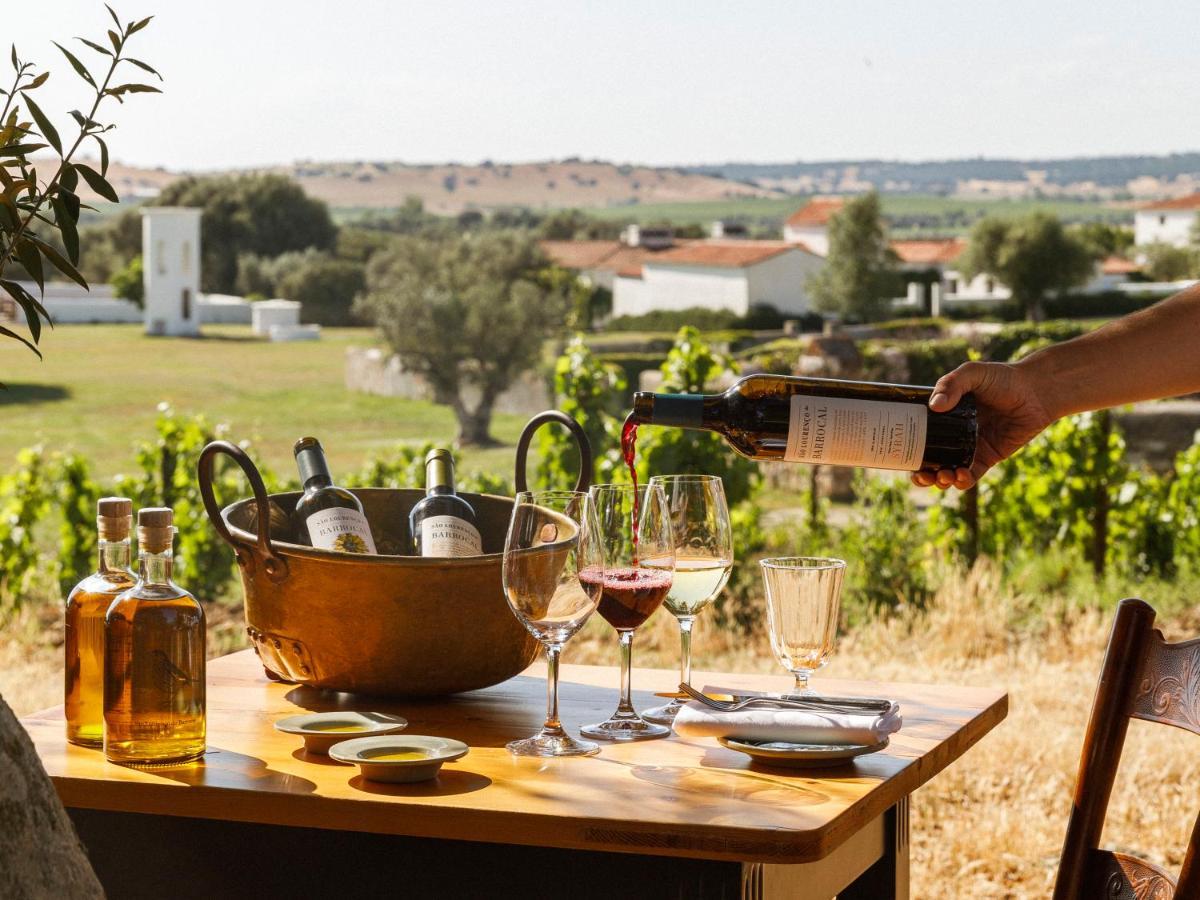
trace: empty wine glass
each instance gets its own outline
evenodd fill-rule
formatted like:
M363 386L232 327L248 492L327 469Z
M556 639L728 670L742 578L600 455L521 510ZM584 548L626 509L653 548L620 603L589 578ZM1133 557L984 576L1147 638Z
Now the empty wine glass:
M805 557L782 557L760 560L765 584L768 626L771 646L779 662L794 675L796 693L811 693L808 684L811 674L826 663L833 650L839 618L841 590L846 563L840 559Z
M642 486L603 484L591 488L604 552L604 568L599 612L618 632L621 655L621 693L617 709L607 721L580 729L585 736L616 741L631 741L666 737L671 729L644 720L633 708L631 694L632 641L634 632L661 605L671 586L675 558L670 519L665 494L661 486L653 484Z
M586 493L571 491L520 492L515 499L505 544L503 562L503 584L508 603L518 619L545 648L547 661L547 712L544 725L536 736L508 743L507 748L515 755L546 756L577 756L598 753L598 744L574 739L565 732L558 717L558 680L559 658L563 644L581 629L598 605L603 577L603 552L591 498Z
M673 581L663 604L679 621L681 643L680 682L691 685L691 633L696 616L713 602L728 581L733 561L732 533L727 502L720 477L711 475L666 475L652 477L649 484L662 486L668 503L675 553ZM684 702L679 698L674 698L667 704L645 711L642 718L667 725L671 724Z

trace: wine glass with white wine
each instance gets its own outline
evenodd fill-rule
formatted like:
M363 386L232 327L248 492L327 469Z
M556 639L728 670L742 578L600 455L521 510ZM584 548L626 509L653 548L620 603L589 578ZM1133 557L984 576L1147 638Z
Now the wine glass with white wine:
M728 581L733 561L732 534L728 506L720 477L711 475L665 475L652 477L649 483L661 486L667 496L675 553L674 578L663 605L679 620L681 642L680 682L691 685L691 634L696 617L715 600ZM650 721L670 725L684 703L677 697L666 704L646 711L642 716Z

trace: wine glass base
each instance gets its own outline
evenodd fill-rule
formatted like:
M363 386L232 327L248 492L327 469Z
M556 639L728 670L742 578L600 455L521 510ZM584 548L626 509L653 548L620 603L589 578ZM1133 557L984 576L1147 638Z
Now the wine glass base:
M511 754L519 756L553 757L564 756L589 756L597 754L601 748L594 742L577 740L567 735L554 735L540 734L529 738L510 742L506 746Z
M668 726L672 725L678 713L683 707L683 703L678 700L672 700L671 702L663 705L646 710L641 713L641 717L648 722L656 723Z
M630 716L613 717L604 722L583 727L579 730L585 737L614 742L627 742L665 738L671 734L671 728L649 722L636 715Z

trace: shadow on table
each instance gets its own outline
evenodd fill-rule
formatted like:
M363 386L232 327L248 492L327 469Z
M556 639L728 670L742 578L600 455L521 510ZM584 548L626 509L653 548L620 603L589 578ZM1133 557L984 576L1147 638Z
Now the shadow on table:
M634 778L679 792L724 797L752 803L778 804L782 801L795 806L819 805L828 801L830 796L808 784L792 784L763 776L767 774L781 774L777 771L760 773L739 769L728 769L729 758L721 758L722 766L702 759L701 767L683 766L661 766L630 764L612 760L607 761L628 766Z
M292 793L311 793L316 790L316 784L308 779L271 769L262 759L222 748L210 746L201 760L175 765L151 766L137 766L138 771L192 786L223 787L246 789L249 785L255 789Z
M391 783L370 781L357 774L348 780L348 784L353 788L367 793L388 796L411 797L431 797L463 794L481 790L492 784L492 780L486 776L475 772L443 769L433 780L411 783Z

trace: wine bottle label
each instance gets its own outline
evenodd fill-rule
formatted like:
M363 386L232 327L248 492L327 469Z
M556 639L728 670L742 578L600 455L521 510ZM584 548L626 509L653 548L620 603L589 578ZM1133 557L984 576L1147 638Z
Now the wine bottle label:
M427 557L440 557L449 558L482 555L480 532L467 521L453 515L429 516L421 522L421 555Z
M911 403L850 399L804 395L792 395L787 446L784 457L786 461L915 471L921 468L926 439L927 413L922 405Z
M363 554L376 554L377 552L366 517L358 510L343 508L329 508L314 513L307 517L306 522L313 548Z

